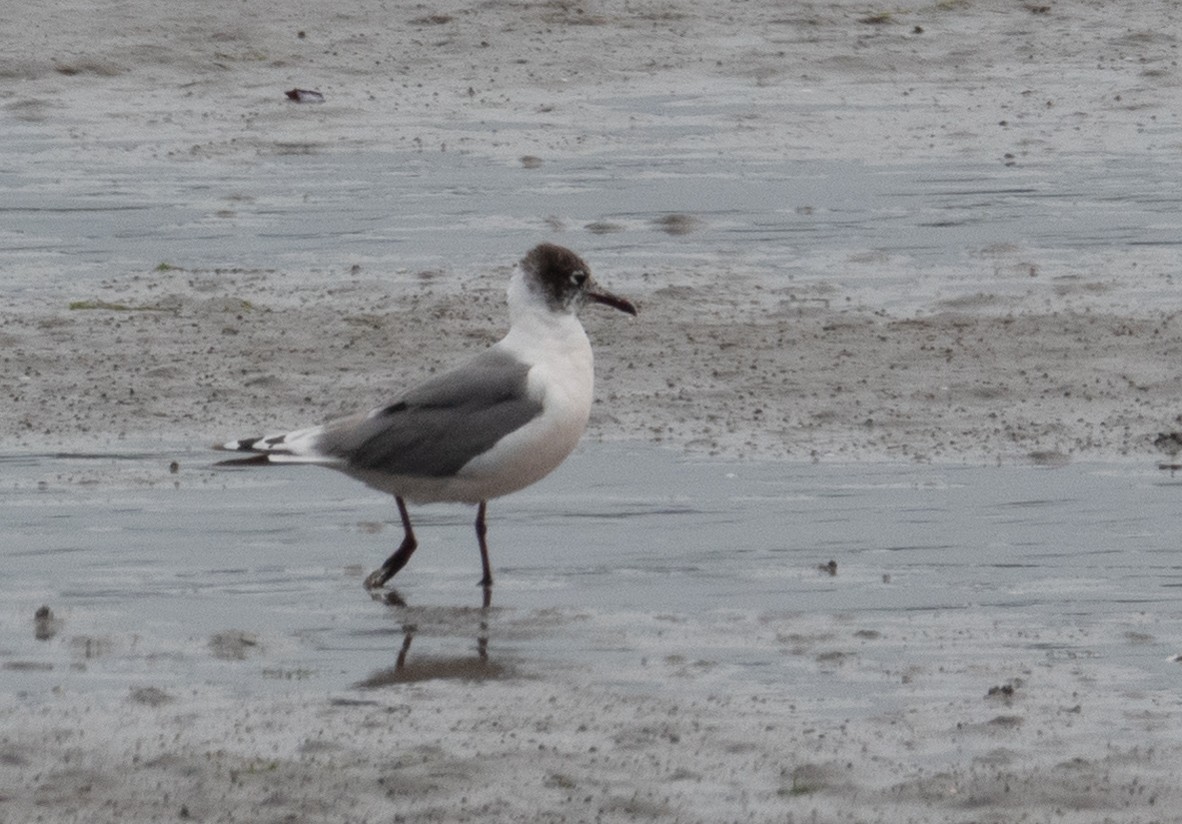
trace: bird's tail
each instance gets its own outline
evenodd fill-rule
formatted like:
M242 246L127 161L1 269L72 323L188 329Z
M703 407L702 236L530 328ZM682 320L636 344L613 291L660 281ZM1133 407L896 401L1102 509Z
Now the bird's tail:
M338 460L319 452L315 447L323 427L318 426L276 435L246 438L212 445L215 450L245 453L250 453L245 457L232 458L217 462L217 466L237 466L294 463L334 464Z

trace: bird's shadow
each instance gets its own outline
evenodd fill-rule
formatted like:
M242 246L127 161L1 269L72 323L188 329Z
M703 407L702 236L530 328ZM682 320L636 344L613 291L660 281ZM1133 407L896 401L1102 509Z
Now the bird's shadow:
M440 679L476 681L494 679L512 675L512 670L508 665L493 659L489 652L489 618L492 611L490 587L483 587L482 605L478 608L412 608L395 589L372 592L373 598L399 612L402 639L393 666L377 670L354 685L358 688L368 689ZM475 651L466 655L435 656L428 654L410 655L413 641L423 627L427 636L450 635L475 631Z

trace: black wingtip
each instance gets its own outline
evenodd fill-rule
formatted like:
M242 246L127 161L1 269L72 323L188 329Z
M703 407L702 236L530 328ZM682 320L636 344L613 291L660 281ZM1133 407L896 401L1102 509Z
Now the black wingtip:
M253 437L230 442L226 442L216 443L212 445L213 449L219 451L253 451L254 445L262 438L258 437Z

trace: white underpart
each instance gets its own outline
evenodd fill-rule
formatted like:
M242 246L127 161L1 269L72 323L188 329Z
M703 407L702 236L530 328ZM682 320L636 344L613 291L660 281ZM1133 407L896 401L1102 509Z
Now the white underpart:
M541 479L559 466L575 447L587 424L593 394L593 358L590 343L578 318L569 312L551 310L540 296L529 290L519 266L512 276L508 292L511 330L493 347L530 366L526 391L543 406L540 414L461 467L454 477L399 476L373 471L343 470L374 488L420 503L447 501L475 503L515 492Z
M593 357L590 343L578 318L572 313L552 310L526 287L523 275L517 270L511 280L508 294L511 320L510 332L494 346L529 366L528 393L542 404L541 414L503 438L490 449L465 464L450 483L453 499L475 502L511 493L538 481L559 466L577 444L588 422L593 394Z
M323 427L317 426L286 433L283 442L270 446L261 438L252 449L269 453L272 462L315 463L339 469L375 488L416 502L451 501L475 503L517 491L547 476L571 453L583 433L589 417L593 391L593 357L590 343L577 316L564 310L554 311L527 284L519 266L513 273L507 294L512 328L494 347L531 366L527 376L527 392L542 405L540 414L461 467L452 477L433 477L393 475L377 471L348 470L342 460L317 453L314 445Z

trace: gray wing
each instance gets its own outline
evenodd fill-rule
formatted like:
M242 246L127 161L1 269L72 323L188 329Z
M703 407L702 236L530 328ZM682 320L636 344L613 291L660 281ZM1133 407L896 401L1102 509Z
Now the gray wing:
M412 476L445 477L455 474L468 461L492 447L497 441L541 413L542 403L527 396L528 365L492 348L461 367L430 380L407 392L401 399L366 416L349 418L327 425L317 441L317 452L343 459L349 468Z

